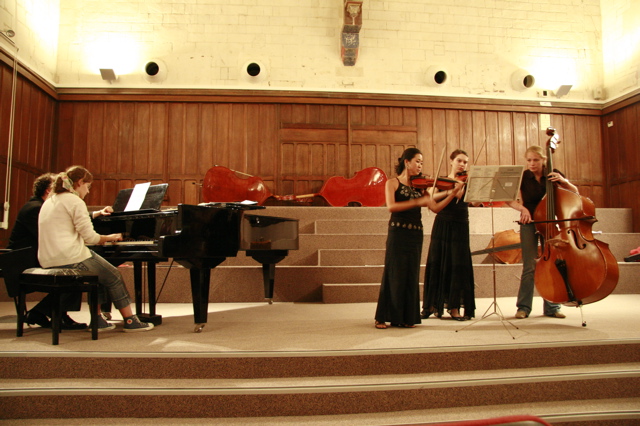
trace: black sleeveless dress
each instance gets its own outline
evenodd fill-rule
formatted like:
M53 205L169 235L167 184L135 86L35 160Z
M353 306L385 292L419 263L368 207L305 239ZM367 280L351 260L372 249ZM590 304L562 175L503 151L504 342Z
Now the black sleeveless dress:
M445 309L456 309L464 308L464 316L475 317L475 301L473 268L470 247L468 208L468 204L461 200L457 202L455 197L447 206L436 215L433 226L425 271L424 288L423 315L430 314L442 316Z
M417 207L405 211L392 213L389 221L388 234L386 245L385 264L375 316L375 321L411 325L421 323L420 314L420 303L419 284L421 255L424 235L421 217L421 208ZM421 197L422 193L420 191L404 185L400 182L399 186L395 193L395 201L403 201Z

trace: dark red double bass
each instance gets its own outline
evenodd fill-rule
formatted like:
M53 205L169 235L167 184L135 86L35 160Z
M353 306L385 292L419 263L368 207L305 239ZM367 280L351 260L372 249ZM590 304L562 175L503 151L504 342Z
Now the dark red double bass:
M592 226L596 221L594 203L589 199L571 191L557 186L547 179L546 194L534 211L534 222L538 233L542 239L541 255L537 260L535 275L535 285L541 297L555 303L560 303L570 306L579 306L601 300L610 294L616 287L619 275L618 265L607 244L595 239L591 230ZM560 141L553 128L547 128L547 134L550 138L547 144L547 172L553 171L552 156Z
M378 207L385 205L385 184L387 177L383 170L376 167L370 167L357 172L353 178L345 178L341 176L335 176L328 179L318 193L299 195L275 195L271 193L261 178L241 173L245 176L239 176L237 172L222 166L216 165L208 170L205 176L203 184L203 198L205 202L239 202L247 200L253 201L262 206L268 198L284 201L295 201L304 202L316 196L324 198L331 206L338 207L349 205L353 203L369 207Z

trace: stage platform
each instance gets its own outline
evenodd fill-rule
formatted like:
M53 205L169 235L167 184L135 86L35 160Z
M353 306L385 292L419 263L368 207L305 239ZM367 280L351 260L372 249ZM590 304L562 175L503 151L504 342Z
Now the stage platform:
M50 329L29 328L21 339L15 336L15 312L11 302L0 303L0 399L4 413L15 414L11 424L94 424L112 421L122 424L209 424L215 416L215 424L255 424L362 425L421 424L518 414L536 414L555 424L574 424L566 419L614 419L618 425L640 421L640 330L637 311L640 295L612 295L599 302L583 307L583 317L577 308L564 307L565 319L543 317L541 299L537 297L530 318L515 320L515 298L497 298L497 306L507 321L501 321L490 298L477 299L476 321L461 322L430 318L414 329L393 328L378 330L373 327L374 303L321 304L317 303L210 303L207 326L195 334L191 304L158 304L164 323L150 332L124 334L120 316L113 314L117 330L100 333L98 341L91 341L89 332L62 332L59 346L52 346ZM63 398L83 398L100 408L100 416ZM125 393L137 401L132 408L117 398ZM141 415L140 403L154 398L160 398ZM36 414L22 415L26 401L34 405ZM88 311L71 314L78 321L88 321ZM51 407L50 398L58 399L59 407ZM484 313L493 314L480 321Z

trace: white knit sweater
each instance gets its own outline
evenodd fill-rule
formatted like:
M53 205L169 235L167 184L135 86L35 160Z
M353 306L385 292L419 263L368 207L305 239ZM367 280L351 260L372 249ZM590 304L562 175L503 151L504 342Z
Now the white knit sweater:
M77 195L66 192L58 194L51 194L44 203L39 215L39 239L38 258L42 267L46 268L77 263L92 257L86 244L98 244L101 236L95 231L85 202Z

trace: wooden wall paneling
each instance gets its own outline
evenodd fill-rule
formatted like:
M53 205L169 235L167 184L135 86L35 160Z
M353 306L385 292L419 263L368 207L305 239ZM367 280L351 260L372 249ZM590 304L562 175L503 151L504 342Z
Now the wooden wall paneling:
M184 132L182 141L183 151L183 163L181 173L184 177L191 176L196 176L199 169L199 163L198 158L203 142L200 138L201 134L199 128L202 122L201 112L200 108L201 104L197 103L189 103L184 106ZM184 189L185 191L192 186L192 184L186 185L185 182Z
M374 124L378 126L389 126L391 118L391 107L375 107L375 115L376 119Z
M214 164L220 165L225 167L232 168L230 162L229 149L230 151L229 136L231 131L231 127L229 124L231 120L231 104L222 104L217 106L216 111L215 144L215 148L214 153L215 153Z
M510 112L499 112L497 117L498 121L499 142L498 149L498 164L503 165L513 165L514 163L513 139L514 135L513 118L513 114Z
M11 69L1 62L0 63L0 156L6 156L9 136L9 126L11 106L12 78L12 74Z
M119 115L118 138L119 151L118 168L119 173L131 177L134 181L138 172L136 169L136 158L138 154L136 151L135 139L133 130L135 127L135 103L119 103L118 113ZM140 174L144 174L143 170Z
M91 102L83 105L87 115L87 133L86 137L87 153L87 157L84 165L94 176L94 182L91 187L91 191L85 200L88 205L107 205L112 203L115 198L117 193L117 189L113 189L109 192L109 183L111 188L116 188L118 182L116 177L112 175L103 173L105 157L111 155L110 145L113 149L116 144L110 144L105 142L104 133L104 121L105 105L101 103ZM61 165L60 171L72 164Z
M72 149L73 133L73 125L75 110L79 104L70 102L60 102L58 109L58 122L56 142L56 148L54 151L54 171L57 172L63 170L70 161L69 157Z
M423 153L423 174L428 175L433 175L433 167L435 154L433 146L434 140L433 130L434 124L433 110L424 108L418 108L416 118L416 142L417 148ZM388 170L385 169L389 177L395 176L395 167L397 163L397 159L401 156L402 152L396 149L392 149L390 154Z
M101 173L121 178L120 159L122 155L120 143L120 125L119 120L120 116L120 107L119 103L114 103L106 102L104 108L102 121L103 127L103 160Z
M201 144L199 150L196 154L198 158L198 169L201 184L207 171L216 164L215 162L216 142L217 110L216 105L211 103L202 103L200 113L201 115L199 128Z
M133 120L134 125L130 132L132 137L133 159L133 172L136 177L151 181L152 174L159 175L157 170L154 174L149 166L150 162L150 153L152 149L152 144L150 138L151 129L150 124L151 105L147 103L134 103Z
M488 153L487 155L489 141L487 140L486 125L486 114L481 111L472 111L471 114L472 138L473 142L473 153L471 161L478 165L487 165Z
M446 130L446 145L445 154L440 173L442 175L447 175L450 169L449 158L450 153L461 146L461 141L460 139L461 135L460 110L445 110Z
M246 129L245 125L246 121L246 106L241 104L232 104L231 109L229 141L229 156L230 164L232 169L241 171L245 173L247 172L247 160L246 156L247 150L247 146Z
M440 167L440 173L447 168L443 165L439 166L444 160L441 161L444 147L444 155L446 158L446 141L447 135L446 118L446 114L445 110L435 109L432 112L432 116L431 129L424 129L431 133L431 147L429 147L430 155L427 155L423 150L423 174L434 177Z
M28 131L28 120L24 119L28 116L26 113L29 109L28 99L26 87L23 81L19 80L16 87L16 92L14 120L13 135L14 140L13 151L12 151L14 162L19 162L27 164L29 148Z
M524 131L525 135L525 140L523 144L517 143L514 146L515 164L524 164L524 155L528 147L534 145L540 145L540 137L545 135L546 129L542 129L540 126L540 115L536 113L530 113L528 112L524 114L525 118L525 127Z
M513 164L516 165L524 164L524 153L529 145L529 124L527 114L516 112L513 115Z
M487 158L486 156L487 165L496 165L500 164L500 138L498 120L498 116L496 112L488 111L484 113L485 125L485 129L487 141L486 146Z
M182 175L183 171L184 142L185 110L185 103L169 104L168 125L167 163L167 171L169 179Z
M474 154L473 125L473 120L471 111L460 111L459 116L460 129L459 132L459 144L457 148L463 150L468 153L469 159L469 165L473 164ZM448 158L452 150L447 154L447 158Z

